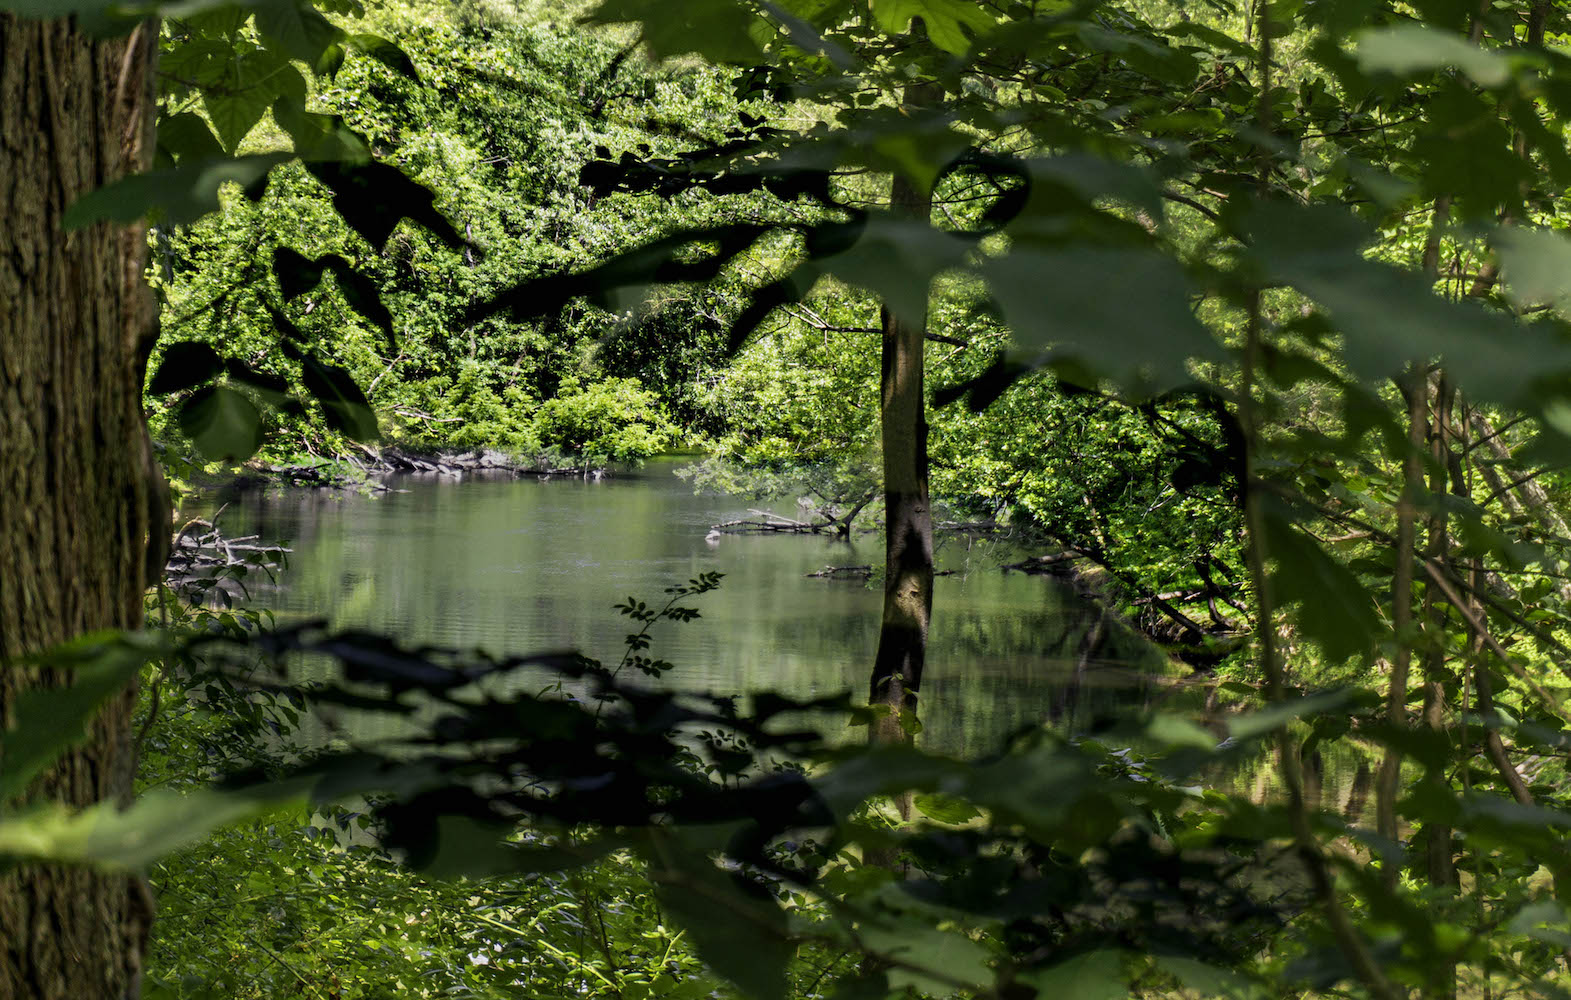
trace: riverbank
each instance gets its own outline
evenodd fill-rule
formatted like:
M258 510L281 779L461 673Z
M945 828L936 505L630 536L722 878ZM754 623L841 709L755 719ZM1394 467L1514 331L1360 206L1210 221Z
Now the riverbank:
M247 488L272 485L311 488L368 490L375 493L391 489L378 477L398 475L428 475L456 479L476 475L549 478L560 477L597 480L616 474L614 466L599 464L574 464L572 460L548 454L525 458L493 449L418 451L396 446L374 448L359 446L359 455L342 453L333 458L317 457L310 461L274 463L255 461L247 464L234 480L236 486Z
M1098 608L1113 609L1124 626L1200 674L1214 669L1248 642L1249 630L1237 592L1214 587L1190 591L1158 593L1145 588L1088 553L1073 549L1063 549L1003 566L1006 571L1049 576L1064 582L1080 600ZM1218 609L1219 599L1240 614L1240 621L1229 620ZM1200 613L1190 614L1182 609L1202 606L1209 621L1199 622Z

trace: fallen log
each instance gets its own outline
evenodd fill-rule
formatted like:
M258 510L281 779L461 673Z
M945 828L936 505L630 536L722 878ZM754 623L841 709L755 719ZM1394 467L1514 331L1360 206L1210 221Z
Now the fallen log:
M817 522L806 522L783 517L771 512L754 509L749 509L749 513L758 515L757 519L738 519L711 525L711 532L738 533L780 533L819 534L834 527L834 522L829 521Z
M875 569L870 565L857 565L855 566L826 566L821 570L804 574L809 578L841 579L846 578L870 579Z

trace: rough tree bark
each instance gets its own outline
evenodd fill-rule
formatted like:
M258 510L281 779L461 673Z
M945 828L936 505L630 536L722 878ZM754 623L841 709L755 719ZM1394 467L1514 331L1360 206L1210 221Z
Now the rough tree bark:
M886 571L881 631L870 687L870 705L888 707L891 712L873 722L870 737L873 742L899 742L910 738L901 721L916 716L931 611L934 574L924 387L924 342L928 315L899 316L886 305L882 311L882 365L880 410L885 501ZM892 212L927 222L931 217L932 194L899 174L892 180ZM935 83L915 83L906 88L902 104L917 111L934 103L942 93ZM909 807L902 799L902 814Z
M79 195L147 164L151 151L156 27L145 23L127 39L91 39L69 21L28 22L0 13L0 201L8 215L0 231L0 721L11 717L17 695L28 687L59 683L57 674L7 662L92 630L140 626L148 542L168 513L152 509L147 471L152 461L141 410L141 375L157 315L145 281L146 235L140 227L63 231L62 212ZM30 865L0 873L0 1000L74 1000L135 996L138 988L141 951L150 915L141 881L74 868ZM39 780L24 798L82 805L128 795L131 775L128 729L135 693L127 690L93 723L90 739Z

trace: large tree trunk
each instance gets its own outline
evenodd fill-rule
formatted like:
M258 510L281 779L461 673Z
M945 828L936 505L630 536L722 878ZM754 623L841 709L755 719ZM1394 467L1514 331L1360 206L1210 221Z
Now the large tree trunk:
M67 21L27 22L0 13L0 200L7 217L0 229L0 719L8 719L20 690L61 681L55 673L2 663L99 628L137 628L141 622L145 555L155 524L167 529L167 512L150 509L147 471L151 459L140 406L143 353L157 318L144 277L146 232L100 225L68 234L60 223L65 207L82 194L147 164L151 151L156 28L145 23L129 39L93 40ZM0 873L0 1000L97 1000L135 994L148 913L138 882L77 868L31 865ZM84 805L129 794L132 762L127 737L135 693L128 691L113 701L92 727L90 739L39 780L25 798Z
M889 707L890 713L872 722L872 742L897 742L909 739L909 723L916 718L918 693L924 667L934 576L924 386L924 344L927 315L900 316L886 306L882 312L883 342L880 410L885 498L886 573L881 631L870 687L870 705ZM892 184L892 211L929 222L932 195L898 174ZM907 88L904 100L908 106L929 104L939 95L935 84L915 84Z

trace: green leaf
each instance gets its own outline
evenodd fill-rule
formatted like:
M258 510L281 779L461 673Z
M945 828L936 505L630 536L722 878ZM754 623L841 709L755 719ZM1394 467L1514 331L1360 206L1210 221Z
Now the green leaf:
M288 381L281 376L260 372L243 361L236 359L229 359L225 364L225 370L230 379L255 391L265 403L275 406L283 406L287 400Z
M994 16L985 6L972 0L873 0L872 8L875 19L880 29L891 34L906 34L909 30L912 19L920 17L925 25L928 37L935 45L957 55L965 55L970 49L973 37L984 34L996 24Z
M1404 76L1430 72L1446 67L1456 67L1469 75L1481 87L1497 87L1507 82L1511 74L1511 63L1502 55L1484 49L1462 37L1436 28L1415 24L1404 24L1363 33L1358 37L1355 58L1364 71L1382 71Z
M127 177L84 195L68 207L62 222L66 229L79 229L100 221L128 223L144 217L169 225L183 225L219 208L219 192L225 184L232 183L247 187L264 177L275 166L290 158L285 154L270 154L191 163Z
M1052 220L1066 213L1081 212L1095 208L1100 200L1114 198L1140 209L1153 219L1160 220L1165 212L1160 185L1149 171L1133 165L1090 154L1067 154L1058 156L1032 158L1023 162L1030 188L1024 215L1029 222L1033 216Z
M795 950L786 917L769 894L759 887L720 870L710 858L662 828L645 830L639 852L646 860L662 906L688 930L699 956L713 969L758 1000L783 1000L786 996L786 968Z
M0 13L13 13L22 19L43 20L75 18L77 27L89 35L100 37L114 37L127 34L146 17L138 10L110 0L0 0Z
M1542 899L1526 905L1513 916L1507 926L1511 932L1543 940L1549 940L1564 946L1568 943L1566 931L1551 928L1545 929L1540 926L1546 924L1566 925L1568 921L1566 909L1557 901L1550 899Z
M372 280L352 267L347 260L335 255L330 263L341 293L348 304L385 334L390 344L396 346L396 336L392 315L381 299L380 291Z
M348 372L341 368L321 362L309 354L302 353L300 357L304 387L321 404L328 425L357 441L375 440L380 434L375 414L363 393Z
M913 799L913 804L918 811L936 821L951 825L961 825L981 815L981 811L964 800L938 793L918 794Z
M876 293L898 316L917 317L926 316L931 281L939 273L964 266L975 247L974 241L942 232L924 222L901 219L882 213L869 216L864 223L826 228L816 235L809 249L823 270L844 281Z
M618 255L587 271L570 275L553 274L524 281L472 307L469 316L471 321L506 309L517 317L546 315L576 296L588 296L604 302L610 290L668 282L707 281L713 279L733 258L769 231L769 227L750 224L736 224L705 229L682 231ZM716 244L717 249L695 260L694 249Z
M186 112L158 120L157 141L159 146L179 162L223 159L225 153L207 122L196 113Z
M1197 63L1190 53L1136 33L1109 30L1096 24L1084 24L1079 27L1076 34L1089 49L1112 55L1132 68L1169 86L1190 86L1197 73Z
M1248 983L1244 977L1235 972L1204 963L1188 957L1169 955L1159 955L1154 957L1157 967L1177 978L1184 989L1195 992L1203 997L1228 996L1241 996L1247 991Z
M980 269L1018 342L1048 351L1054 365L1080 383L1109 379L1135 394L1155 393L1189 381L1188 364L1192 359L1219 359L1221 348L1189 309L1189 284L1177 263L1155 252L1136 249L1019 249L1005 257L988 260Z
M163 395L194 387L212 379L223 370L223 361L208 344L187 341L174 343L165 348L160 366L147 387L147 393L154 395Z
M1254 59L1256 54L1254 47L1214 28L1206 26L1194 21L1181 21L1161 30L1163 35L1176 38L1190 37L1213 49L1246 59Z
M225 152L233 153L241 143L267 112L273 99L271 94L260 88L246 88L231 92L204 91L203 102L209 119L216 130Z
M159 71L188 88L199 89L223 85L234 81L229 78L235 68L236 58L235 47L226 39L198 36L189 39L160 53Z
M336 80L336 76L344 61L346 53L344 46L337 42L326 47L321 55L312 66L313 72L317 77L325 77L331 80Z
M328 254L316 260L312 260L286 247L279 247L274 250L273 270L285 300L291 300L317 286L324 272L330 269L346 302L385 334L391 343L396 341L392 315L381 300L380 292L375 283L355 269L348 260L337 254Z
M1213 750L1220 741L1212 733L1186 718L1169 714L1159 714L1153 717L1147 728L1147 734L1153 739L1166 746L1173 747L1190 747L1203 750Z
M1316 642L1332 661L1341 661L1353 656L1371 656L1375 639L1383 627L1374 603L1359 578L1341 563L1328 556L1321 548L1281 514L1270 514L1266 520L1265 548L1276 565L1269 578L1276 600L1285 605L1297 605L1293 615L1306 638Z
M1093 771L1088 760L1077 752L1053 747L1040 747L1027 752L1005 756L989 764L969 768L956 792L1000 817L1021 824L1041 843L1054 843L1062 849L1072 850L1075 843L1087 847L1111 835L1124 818L1113 788Z
M1463 814L1475 823L1482 820L1496 827L1515 827L1548 834L1556 828L1564 829L1571 828L1571 814L1541 805L1520 803L1510 799L1475 792L1462 797Z
M1543 381L1571 373L1571 343L1546 326L1521 324L1472 303L1451 303L1438 297L1420 276L1365 257L1362 250L1374 237L1367 227L1348 212L1327 206L1306 208L1275 201L1254 203L1242 219L1242 228L1251 245L1249 251L1271 277L1288 282L1325 306L1344 338L1344 358L1360 378L1384 380L1398 375L1417 358L1444 357L1449 376L1477 398L1534 409L1544 406Z
M1274 704L1260 711L1237 717L1228 722L1229 735L1236 740L1247 740L1273 731L1295 719L1333 712L1350 704L1358 697L1355 690L1346 689L1319 693Z
M359 51L375 59L393 71L416 82L420 80L418 70L409 56L401 47L385 38L373 34L359 33L347 36L347 42Z
M894 794L911 789L934 791L945 778L959 779L967 772L955 762L926 755L912 747L886 746L861 752L815 778L814 785L821 799L834 816L848 817L854 809L869 798Z
M399 221L408 218L422 225L452 248L462 247L465 242L448 221L435 208L431 191L412 180L394 167L379 162L353 163L321 161L305 163L307 169L332 191L334 207L347 223L378 250L384 246Z
M115 870L139 870L163 856L206 837L213 830L248 817L282 807L304 804L309 781L297 779L240 791L205 790L183 795L162 790L145 793L129 808L123 810L118 802L106 801L79 812L52 803L0 822L0 858L84 864Z
M972 940L963 929L943 930L909 921L884 925L871 923L858 927L857 934L865 948L874 954L892 963L887 972L890 987L894 989L910 988L933 996L947 996L961 989L976 989L990 984L994 978L989 963L992 955L985 947Z
M257 29L268 39L276 42L290 57L314 66L326 50L341 34L338 29L325 19L308 0L267 0L256 7L255 22Z
M291 96L281 98L272 105L273 120L291 137L295 153L303 160L336 160L362 162L369 161L370 153L366 143L360 135L345 125L339 116L306 112L302 101Z
M1130 994L1126 981L1124 952L1112 949L1102 949L1074 956L1045 969L1033 969L1017 975L1017 979L1034 987L1040 1000L1127 1000Z
M1495 235L1493 243L1499 255L1508 298L1520 308L1552 303L1563 315L1571 311L1571 241L1562 231L1532 230L1506 226Z
M11 727L0 731L0 803L12 801L63 752L87 739L89 724L105 701L125 689L145 662L157 653L149 646L138 645L117 637L87 636L46 654L45 660L53 668L71 664L68 682L58 687L28 687L15 700Z
M246 460L260 448L262 441L262 422L260 413L250 399L241 393L223 386L207 386L196 391L181 407L178 417L180 429L207 459L237 462Z
M582 23L599 24L638 22L643 24L643 38L657 59L695 53L717 63L754 63L764 54L752 34L758 18L738 0L685 0L679 5L663 0L603 0L596 8L581 19Z

